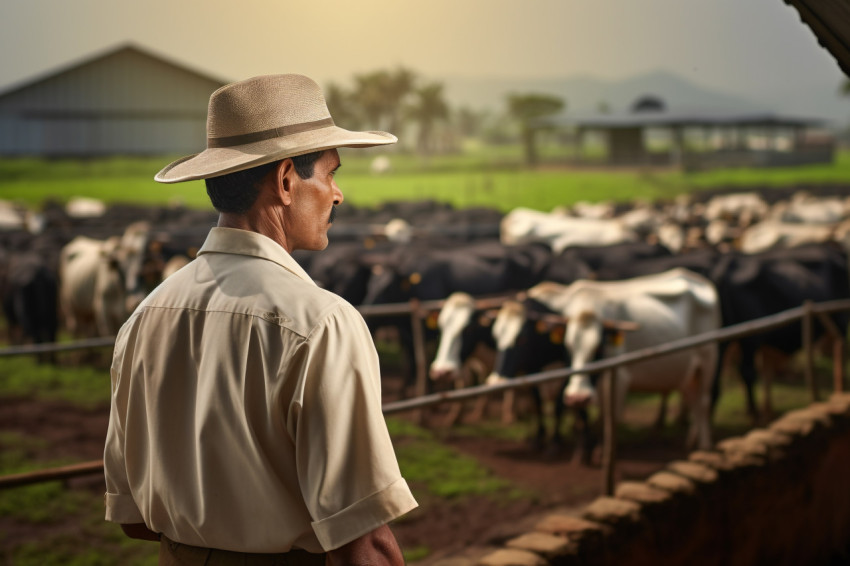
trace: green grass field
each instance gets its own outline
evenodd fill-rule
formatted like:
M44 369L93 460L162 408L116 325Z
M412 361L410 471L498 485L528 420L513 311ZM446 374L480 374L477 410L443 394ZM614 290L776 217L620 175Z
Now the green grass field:
M786 168L760 169L729 169L692 173L663 169L636 169L606 170L598 168L572 168L558 165L556 161L544 162L538 169L528 169L521 165L521 149L517 146L479 147L463 154L431 157L428 161L416 155L390 154L393 169L382 176L369 173L369 163L379 153L374 150L342 150L343 166L336 178L350 204L371 207L385 201L430 199L450 203L457 207L485 206L506 210L519 206L548 210L559 205L568 205L580 200L606 200L623 201L671 198L679 194L715 187L788 186L798 184L850 184L850 151L841 151L833 164ZM164 205L178 202L197 209L210 207L201 181L167 185L154 182L153 175L171 158L119 158L90 161L47 161L32 159L0 160L0 198L14 201L37 209L47 198L64 202L76 196L94 197L105 201Z

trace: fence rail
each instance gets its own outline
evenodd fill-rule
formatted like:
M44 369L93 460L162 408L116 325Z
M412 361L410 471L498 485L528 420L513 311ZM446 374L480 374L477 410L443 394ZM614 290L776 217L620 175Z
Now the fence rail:
M811 317L817 317L835 339L835 370L833 387L835 391L844 391L843 336L826 314L850 309L850 298L819 303L806 302L801 306L753 320L589 363L579 370L568 368L555 369L513 379L498 384L472 386L458 390L418 396L414 398L385 404L382 408L385 415L421 409L449 402L458 402L483 396L535 386L551 381L564 379L576 373L593 374L608 371L614 372L621 366L692 348L703 344L737 339L789 324L803 318L803 342L807 363L806 374L813 398L817 400L817 390L812 371ZM102 473L103 461L95 461L80 464L0 477L0 489L8 488L47 481L63 480L87 474ZM441 308L444 301L388 305L362 311L364 316L411 314L417 341L422 342L421 333L415 331L425 310ZM5 356L108 346L114 345L114 338L99 338L72 343L19 347L0 350L0 357ZM615 440L613 438L603 445L604 492L610 494L613 490ZM606 420L605 429L613 432L613 389L609 384L603 413ZM480 301L504 301L511 296L485 298ZM425 381L421 381L416 390L421 390ZM420 380L423 376L421 366L418 371ZM422 359L417 359L417 365L421 365Z

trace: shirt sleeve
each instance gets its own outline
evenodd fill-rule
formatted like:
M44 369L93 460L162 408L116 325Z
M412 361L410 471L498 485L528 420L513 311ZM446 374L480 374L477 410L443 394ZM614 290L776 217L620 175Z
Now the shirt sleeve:
M332 550L366 534L415 508L417 504L400 472L381 409L380 375L377 354L365 322L354 308L344 302L310 334L304 346L307 350L301 366L303 389L300 406L290 413L289 427L296 444L296 459L301 492L313 519L312 527L324 551Z
M110 371L111 377L111 407L104 452L104 473L106 485L105 502L105 520L119 523L128 524L145 522L131 494L125 463L124 424L126 420L129 389L129 383L121 378L121 364L123 360L123 353L126 342L125 333L120 332L117 339Z

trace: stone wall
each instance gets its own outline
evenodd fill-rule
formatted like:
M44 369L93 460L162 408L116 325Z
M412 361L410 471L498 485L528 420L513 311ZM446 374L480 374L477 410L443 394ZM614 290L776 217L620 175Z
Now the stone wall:
M609 565L709 565L740 566L825 565L840 556L850 564L850 450L850 394L835 394L828 401L786 414L765 429L756 429L744 436L721 441L712 452L693 452L687 461L676 461L643 482L622 482L613 497L600 497L583 510L580 516L550 515L538 523L534 531L512 539L502 548L472 563L462 559L448 560L446 564L477 564L482 566Z

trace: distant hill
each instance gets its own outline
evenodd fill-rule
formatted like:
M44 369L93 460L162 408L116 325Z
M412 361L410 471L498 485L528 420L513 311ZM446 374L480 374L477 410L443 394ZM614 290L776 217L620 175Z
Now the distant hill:
M513 92L522 93L535 92L553 94L566 100L568 113L595 111L602 101L613 111L627 110L634 100L643 95L651 94L661 97L670 109L711 109L735 111L766 111L832 120L844 126L850 118L850 98L842 98L837 93L837 86L825 85L815 88L811 85L801 85L797 91L767 92L751 97L722 92L701 86L670 72L656 71L620 80L609 80L583 75L554 79L527 80L521 79L447 77L440 79L445 85L446 96L452 105L499 112L504 111L506 94Z

